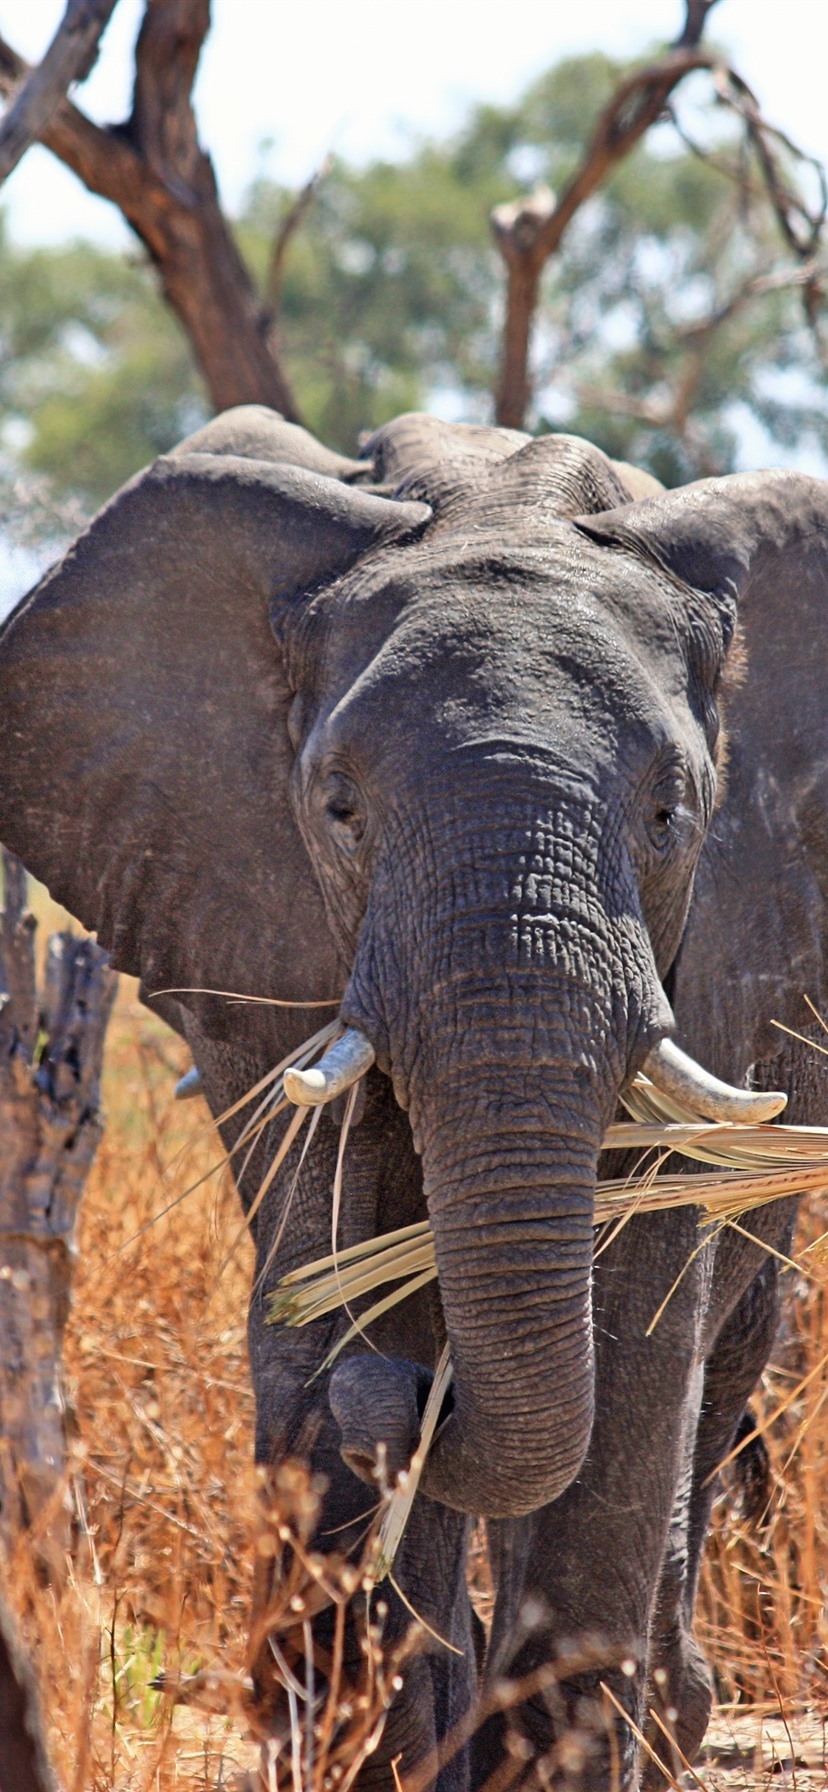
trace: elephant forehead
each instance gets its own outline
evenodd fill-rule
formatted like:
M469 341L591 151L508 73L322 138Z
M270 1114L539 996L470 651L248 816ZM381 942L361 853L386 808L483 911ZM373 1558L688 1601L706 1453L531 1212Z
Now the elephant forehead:
M371 652L400 625L420 617L426 630L461 640L467 635L534 639L568 627L600 625L641 652L676 652L675 593L668 579L653 566L589 540L545 503L496 514L477 503L458 507L448 519L439 519L419 540L380 550L360 562L339 582L333 603L325 596L314 605L309 620L321 621L332 653L363 643Z
M562 711L582 723L591 716L606 738L606 709L650 726L667 703L682 700L687 678L669 586L655 570L595 546L558 518L547 517L530 539L516 539L518 532L440 527L432 539L379 557L344 578L334 601L318 600L316 623L321 626L322 648L317 665L321 691L343 725L366 706L403 719L412 703L442 706L444 717L460 724L464 715L550 716L558 694Z

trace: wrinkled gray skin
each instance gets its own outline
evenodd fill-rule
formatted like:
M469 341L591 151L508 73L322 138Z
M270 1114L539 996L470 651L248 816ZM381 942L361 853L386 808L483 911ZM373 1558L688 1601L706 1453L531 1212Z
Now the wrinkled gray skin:
M264 410L230 412L130 484L13 616L0 639L3 782L0 835L145 986L245 991L301 1004L330 998L377 1048L361 1121L349 1140L340 1245L430 1215L440 1280L375 1327L380 1356L353 1346L332 1377L307 1382L345 1323L336 1317L297 1333L266 1327L261 1291L251 1301L250 1338L261 1460L305 1447L329 1480L319 1547L355 1540L379 1441L394 1471L409 1459L434 1363L448 1332L455 1386L396 1567L406 1597L459 1654L436 1643L411 1668L365 1782L388 1787L393 1756L408 1770L456 1720L473 1696L480 1639L464 1586L468 1515L487 1515L499 1588L489 1668L525 1671L585 1633L602 1637L607 1663L565 1680L555 1707L529 1700L518 1720L537 1748L548 1749L573 1717L585 1728L582 1765L569 1752L566 1784L608 1789L614 1749L626 1792L644 1772L629 1728L590 1731L603 1679L640 1725L663 1666L684 1752L694 1754L706 1725L710 1680L688 1630L716 1463L728 1448L777 1324L776 1259L736 1234L724 1234L695 1258L651 1338L646 1327L698 1240L693 1212L633 1220L592 1268L592 1207L601 1140L625 1082L665 1033L729 1080L791 1090L791 1120L827 1119L826 1076L768 1022L804 1026L803 992L826 1005L828 487L795 474L738 475L667 494L584 443L402 418L375 436L362 462L344 462ZM188 1038L216 1114L330 1014L183 994L154 1003ZM289 1221L264 1283L329 1249L337 1117L325 1114L298 1180ZM443 1789L482 1785L501 1757L500 1719L442 1772ZM253 1223L260 1266L268 1260L297 1154ZM753 1218L754 1233L784 1250L793 1215L779 1203ZM544 1617L527 1638L519 1617L529 1594ZM729 733L727 776L718 778L721 709ZM389 1590L389 1631L402 1631L407 1614Z

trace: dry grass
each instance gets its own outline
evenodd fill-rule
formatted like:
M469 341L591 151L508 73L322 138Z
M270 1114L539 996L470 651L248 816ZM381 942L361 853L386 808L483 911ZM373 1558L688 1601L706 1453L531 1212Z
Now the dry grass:
M37 1586L22 1549L8 1571L15 1601L37 1655L55 1764L66 1787L88 1792L121 1788L214 1787L243 1756L238 1723L183 1707L175 1713L171 1737L169 1701L149 1686L156 1675L217 1668L223 1673L244 1675L256 1504L252 1467L252 1405L246 1361L245 1320L250 1264L246 1239L221 1277L217 1274L239 1225L235 1194L226 1179L206 1183L163 1219L144 1229L175 1192L217 1160L216 1141L201 1103L173 1104L172 1085L189 1063L183 1047L137 1003L133 988L124 982L111 1028L103 1086L108 1126L87 1190L82 1214L74 1307L65 1344L66 1385L76 1431L72 1488L79 1545L60 1593ZM171 1179L163 1173L200 1126L205 1129Z
M60 1592L39 1586L23 1549L8 1567L14 1600L39 1666L55 1763L70 1792L146 1792L239 1785L256 1758L243 1713L253 1566L275 1550L273 1507L264 1512L251 1466L251 1406L245 1350L245 1315L250 1263L246 1241L219 1279L219 1269L239 1226L235 1197L226 1179L207 1183L159 1222L143 1229L174 1192L216 1159L215 1140L205 1131L171 1181L163 1172L207 1118L200 1103L172 1104L172 1082L188 1066L183 1048L138 1005L128 984L119 998L107 1055L105 1095L109 1126L84 1202L75 1297L66 1350L67 1386L75 1417L74 1487L82 1516L74 1558ZM742 1787L779 1784L779 1759L799 1759L799 1789L826 1783L814 1715L828 1706L828 1251L807 1248L828 1229L828 1198L811 1199L795 1251L808 1276L790 1274L786 1325L755 1405L769 1451L773 1496L768 1513L747 1517L735 1486L717 1502L698 1618L699 1639L717 1666L722 1712L714 1735L730 1759L699 1770L706 1785ZM185 1693L179 1706L150 1684L161 1674ZM767 1723L764 1757L754 1747L763 1715ZM476 1570L485 1602L485 1562L478 1556Z
M705 1565L697 1632L704 1648L717 1663L719 1695L726 1702L780 1702L828 1711L828 1324L828 1256L822 1242L828 1226L828 1197L805 1203L793 1255L806 1273L788 1272L784 1320L770 1366L752 1402L769 1460L770 1498L751 1501L733 1488L732 1469L725 1471L731 1490L717 1500Z

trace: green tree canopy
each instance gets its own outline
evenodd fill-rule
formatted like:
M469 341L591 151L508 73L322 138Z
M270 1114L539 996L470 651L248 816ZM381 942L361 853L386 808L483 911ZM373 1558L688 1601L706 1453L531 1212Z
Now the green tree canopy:
M718 164L737 158L725 126L698 115L711 154L700 158L668 123L655 129L577 216L545 275L536 343L537 402L532 427L569 429L673 482L733 468L745 429L759 426L769 450L828 453L825 379L769 206L750 168L740 186ZM608 57L597 53L557 64L512 107L478 106L454 139L416 143L405 161L355 168L336 161L287 251L278 323L280 345L306 421L331 444L352 451L360 434L401 409L433 405L445 414L476 420L490 417L503 293L503 268L488 231L491 206L544 182L559 191L582 154L596 115L625 71ZM56 496L76 495L90 508L207 413L186 345L144 265L85 246L27 251L0 245L0 414L7 454L48 479ZM264 290L272 241L292 197L261 175L237 224L241 248Z

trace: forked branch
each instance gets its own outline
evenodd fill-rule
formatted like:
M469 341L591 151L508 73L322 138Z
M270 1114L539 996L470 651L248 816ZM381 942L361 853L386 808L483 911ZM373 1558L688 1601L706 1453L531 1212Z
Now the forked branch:
M575 215L664 112L671 93L690 71L714 66L716 58L698 45L707 15L717 0L687 0L685 25L679 41L659 61L638 70L621 83L601 113L584 158L558 200L545 187L526 200L494 208L491 219L493 233L507 270L506 312L496 406L497 423L511 427L522 428L530 395L529 354L542 272Z
M64 17L40 64L31 71L0 125L0 184L6 180L31 144L41 135L73 83L85 79L95 62L101 37L118 0L68 0Z
M547 187L524 199L494 208L491 221L494 237L507 268L506 308L496 407L497 423L521 428L531 394L529 365L532 334L544 265L557 250L572 219L657 120L667 115L675 121L669 98L688 74L701 68L711 71L717 97L739 116L759 165L763 184L789 252L800 265L796 274L756 275L718 316L706 321L701 333L708 335L746 302L785 285L800 287L807 316L823 359L825 354L818 327L824 304L824 274L816 259L828 207L823 171L764 119L754 93L734 70L700 45L700 37L715 0L686 0L685 25L676 43L659 61L635 72L618 87L601 114L581 164L557 201ZM817 169L821 202L811 209L786 173L780 151ZM691 356L683 363L670 415L684 428L696 380ZM701 345L695 342L697 363Z
M137 47L132 114L122 127L106 128L95 125L65 97L38 134L41 141L80 178L86 187L117 205L146 249L159 274L163 294L184 327L216 410L247 402L265 402L294 420L298 414L289 383L267 338L267 322L221 206L211 161L199 143L191 91L210 18L209 0L147 0ZM0 38L0 95L13 98L32 72L22 58Z

